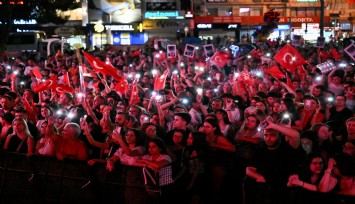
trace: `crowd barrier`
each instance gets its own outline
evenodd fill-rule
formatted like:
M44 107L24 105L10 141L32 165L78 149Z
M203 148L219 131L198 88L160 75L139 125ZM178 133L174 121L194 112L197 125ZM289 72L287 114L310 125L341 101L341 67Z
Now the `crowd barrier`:
M122 192L123 184L122 174L118 171L111 173L107 172L105 168L105 164L98 164L93 167L88 167L87 162L74 160L66 160L60 161L55 158L50 157L36 156L27 157L27 155L0 151L0 203L84 203L99 203L104 202L123 203L123 196Z
M107 172L105 163L98 163L92 167L87 165L87 161L67 160L60 161L53 157L45 157L36 155L29 157L23 154L0 151L0 204L24 203L31 204L52 203L50 204L83 203L87 204L94 203L102 203L106 202L113 203L124 203L123 194L124 187L145 188L141 183L131 184L125 183L126 168L119 166L111 173ZM303 193L299 194L295 193L290 198L289 203L295 204L300 203L305 204L312 200L312 204L320 203L313 200L314 199L326 200L330 204L346 204L355 203L355 197L343 196L332 194L309 194L309 197ZM250 198L256 196L254 192L257 190L254 187L250 188L246 179L243 183L243 204L253 203ZM235 191L236 189L229 189Z

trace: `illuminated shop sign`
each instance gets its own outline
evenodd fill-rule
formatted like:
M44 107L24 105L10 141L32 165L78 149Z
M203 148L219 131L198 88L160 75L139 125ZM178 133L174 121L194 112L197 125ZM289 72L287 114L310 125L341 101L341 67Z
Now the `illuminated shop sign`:
M195 26L199 29L211 29L212 28L212 24L198 24Z
M240 26L240 24L229 24L227 28L230 29L238 29Z
M196 29L203 30L212 29L216 29L231 30L235 30L240 29L241 25L240 23L232 24L218 24L202 23L198 23L200 24L196 24Z
M105 25L105 29L107 30L116 31L134 31L134 29L133 25L129 24L130 25Z
M171 18L178 19L184 19L185 12L175 11L149 11L144 13L144 18L149 19L167 19Z
M27 20L19 19L21 20L13 20L13 24L18 25L32 25L37 24L37 21L35 19L31 19ZM1 22L0 22L1 25L3 23Z

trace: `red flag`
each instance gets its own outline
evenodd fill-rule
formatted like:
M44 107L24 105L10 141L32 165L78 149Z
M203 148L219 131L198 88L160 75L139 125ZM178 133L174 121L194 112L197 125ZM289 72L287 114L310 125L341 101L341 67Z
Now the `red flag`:
M44 90L51 89L55 87L56 87L57 83L57 75L54 75L45 81L41 83L34 87L34 92L36 92L36 93Z
M166 70L161 76L156 75L154 78L154 90L156 91L164 89L165 87L166 80L168 73Z
M347 0L347 3L351 4L355 4L355 0Z
M269 74L278 79L283 78L285 77L284 73L281 72L279 68L275 65L269 69L265 70L264 72Z
M130 104L133 105L139 102L140 102L140 97L139 97L137 85L133 85L130 96Z
M318 50L318 54L320 58L325 59L329 59L327 58L331 57L329 53L323 50L318 49L317 52Z
M41 73L39 69L36 69L32 70L32 71L34 75L37 79L42 79L42 77Z
M131 57L135 57L140 56L141 52L141 50L139 49L135 51L130 51L130 53Z
M210 62L214 64L218 67L221 68L227 63L229 58L230 58L231 55L229 53L221 51L216 52L212 57L211 56Z
M287 74L286 76L287 82L286 83L291 89L295 90L295 88L291 80Z
M305 69L303 65L298 66L298 67L297 71L298 69L298 74L301 79L304 77L305 73Z
M63 77L63 81L66 85L70 86L70 83L69 76L68 72L66 72Z
M286 44L274 57L275 60L283 67L294 73L297 66L307 63L306 61L299 53L294 47L289 44Z
M331 50L330 50L332 58L337 59L341 59L342 57L342 56L335 48L331 48Z
M66 92L73 93L74 93L74 89L72 87L61 84L57 84L53 89L53 91L54 91L58 94L56 95L61 95L61 94Z
M260 59L261 55L260 50L255 48L256 49L254 49L248 53L250 54L254 57L252 58L259 59Z
M126 93L124 92L126 92L128 88L128 84L127 80L122 80L118 82L117 81L115 88L115 90L121 94L122 95Z
M28 114L28 119L31 121L36 121L37 117L36 113L33 108L32 106L31 108L31 106L26 98L23 98L23 101L24 107Z
M118 81L119 81L123 78L118 75L117 71L110 63L108 64L105 63L86 52L83 52L85 57L94 70L101 73L112 77Z

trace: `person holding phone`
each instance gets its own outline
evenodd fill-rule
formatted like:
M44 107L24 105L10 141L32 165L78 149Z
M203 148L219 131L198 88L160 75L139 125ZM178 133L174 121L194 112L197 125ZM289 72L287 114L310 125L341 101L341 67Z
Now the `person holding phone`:
M301 122L303 130L308 130L312 126L318 123L322 123L325 118L324 115L321 111L322 107L321 107L319 102L318 99L313 96L307 96L307 98L305 98L304 107L303 111L300 114Z

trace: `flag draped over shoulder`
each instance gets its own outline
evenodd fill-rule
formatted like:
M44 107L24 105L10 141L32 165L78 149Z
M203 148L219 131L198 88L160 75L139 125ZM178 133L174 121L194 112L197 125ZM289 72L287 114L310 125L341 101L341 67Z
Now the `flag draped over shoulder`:
M231 56L230 53L225 52L221 51L216 52L210 59L210 61L213 65L214 63L218 68L222 68L228 61L228 60Z
M278 79L284 78L285 77L284 73L281 72L279 68L275 65L269 69L265 70L264 71L264 72L269 74Z
M283 67L287 69L293 73L295 72L297 66L308 63L306 61L300 54L292 45L288 44L286 44L274 57L275 60Z
M57 84L57 75L53 75L53 76L46 80L47 81L42 82L36 86L34 88L34 92L38 93L38 92L46 90L55 88Z
M107 64L104 62L86 52L83 52L86 59L92 67L94 70L94 71L102 73L102 74L110 76L119 81L123 78L119 76L116 69L110 64L111 63Z

